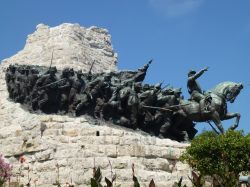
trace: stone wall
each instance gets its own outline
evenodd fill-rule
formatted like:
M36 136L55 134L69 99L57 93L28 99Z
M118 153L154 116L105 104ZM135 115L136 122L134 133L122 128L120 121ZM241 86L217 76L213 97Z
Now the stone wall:
M186 183L190 185L188 178L190 171L187 165L182 164L178 159L181 153L188 145L165 139L160 139L138 131L138 132L116 126L84 116L75 118L67 116L36 114L32 114L22 109L21 105L8 100L8 95L4 78L4 70L10 63L29 64L45 65L49 64L51 50L47 50L39 62L34 61L39 59L29 45L33 37L34 43L33 47L35 51L43 45L42 42L35 42L44 38L43 34L35 36L42 29L47 32L54 29L64 27L70 28L67 33L75 33L71 36L66 35L65 37L74 38L80 37L75 30L75 28L84 29L78 25L65 24L48 30L48 26L38 25L38 31L28 37L27 43L24 50L10 58L3 61L0 68L0 152L6 156L14 166L16 173L20 166L18 159L20 156L24 155L26 159L23 170L24 177L20 180L25 184L27 181L28 165L30 169L31 184L37 178L37 186L53 186L57 178L56 165L59 165L59 170L60 182L64 183L72 181L76 186L89 186L93 171L93 166L100 166L104 177L110 178L110 163L111 163L113 171L117 176L117 184L121 184L126 187L132 186L132 174L131 165L135 164L135 173L143 187L148 186L149 182L153 178L158 187L162 186L166 187L171 186L183 176ZM115 70L115 56L109 57L100 51L107 47L111 46L110 42L106 43L102 48L96 46L100 46L104 43L98 40L95 44L95 50L91 45L84 45L85 51L92 51L93 56L87 56L86 59L95 59L95 54L99 54L98 58L106 60L98 60L102 64L94 66L97 73L100 69L109 70ZM62 54L60 60L55 57L55 64L59 70L67 66L77 69L90 67L83 61L79 64L72 62L74 55L67 59L67 63L62 64ZM93 27L85 29L96 34L90 40L107 34L106 30ZM69 49L60 49L66 53L65 58L70 54L74 54L71 50L73 46L68 46ZM50 38L51 46L56 39ZM81 39L85 41L86 35ZM30 49L30 57L27 50ZM64 38L64 34L60 37ZM75 47L83 47L80 45ZM60 50L58 49L55 54Z
M11 122L5 117L1 123L5 124L3 128L1 124L0 137L1 146L0 151L15 165L15 169L19 169L18 159L20 155L25 155L26 159L25 166L29 165L32 170L30 173L31 178L38 178L38 183L41 186L51 186L57 180L56 163L60 168L60 181L64 183L68 181L72 180L76 186L88 186L92 175L94 166L100 166L104 176L110 177L110 168L109 161L111 162L114 173L117 175L117 183L124 184L121 186L132 186L132 172L131 167L133 162L135 165L135 173L141 182L147 184L153 178L158 186L170 186L182 176L187 177L188 167L178 162L178 158L187 145L175 142L168 139L164 140L128 130L129 129L120 129L111 125L89 119L85 117L76 118L71 118L66 116L29 114L21 109L18 104L11 103L17 107L18 116L11 115L11 117L16 119ZM27 183L27 167L24 172L26 177L22 180ZM1 102L1 108L6 106ZM45 129L42 133L40 128ZM96 135L98 130L99 136Z

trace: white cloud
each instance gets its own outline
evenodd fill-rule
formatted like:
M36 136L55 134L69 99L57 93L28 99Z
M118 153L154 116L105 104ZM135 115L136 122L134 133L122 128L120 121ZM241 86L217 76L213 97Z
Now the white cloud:
M162 13L168 17L176 17L184 15L191 12L195 10L202 4L203 0L149 0L150 5L155 9L161 13Z

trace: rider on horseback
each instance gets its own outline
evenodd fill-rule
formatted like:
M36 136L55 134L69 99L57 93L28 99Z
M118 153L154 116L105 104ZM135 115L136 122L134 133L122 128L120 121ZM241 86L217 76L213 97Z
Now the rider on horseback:
M204 110L205 112L209 112L209 105L210 105L212 101L210 100L212 99L211 96L207 95L205 95L200 86L196 80L198 78L206 71L208 70L208 67L205 68L201 70L197 73L195 72L197 71L191 70L189 71L188 76L187 86L189 94L191 95L190 100L193 100L199 103L200 103L201 100L204 99Z

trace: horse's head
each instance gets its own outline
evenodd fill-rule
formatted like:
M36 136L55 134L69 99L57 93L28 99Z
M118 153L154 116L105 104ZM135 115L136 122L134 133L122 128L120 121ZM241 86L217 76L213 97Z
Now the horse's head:
M227 94L226 95L226 100L230 102L231 103L233 103L240 92L242 88L243 90L243 84L241 83L237 84L233 85L235 86L230 87L230 89L229 89Z
M241 83L228 82L224 82L219 84L212 90L211 91L219 94L224 96L226 100L227 101L231 103L233 103L243 87L243 84Z

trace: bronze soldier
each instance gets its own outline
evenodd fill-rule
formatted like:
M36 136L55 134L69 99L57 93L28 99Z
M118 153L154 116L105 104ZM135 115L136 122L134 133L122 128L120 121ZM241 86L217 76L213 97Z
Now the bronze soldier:
M10 98L14 98L14 95L13 94L16 86L15 82L16 76L16 67L12 65L11 64L7 70L6 74L5 79L7 83L7 87L9 95Z
M191 70L188 74L188 83L187 81L188 92L189 92L191 96L190 100L193 100L201 104L201 108L205 114L210 112L210 108L209 105L210 105L212 101L212 97L209 95L205 95L200 86L196 80L198 78L205 72L208 70L208 66L197 73L195 72L197 71ZM202 100L203 100L201 103L199 102Z
M132 79L134 82L142 82L145 78L146 74L150 64L151 64L153 60L151 60L146 64L145 64L143 68L139 68L136 74Z
M77 100L77 98L76 100L78 94L83 90L85 89L85 82L82 78L83 73L82 72L81 70L80 70L76 72L77 76L77 78L76 79L72 81L72 86L70 90L69 97L69 105L74 104L74 101Z
M105 89L107 89L109 85L111 77L108 75L104 76L100 75L94 79L86 84L86 88L83 90L82 91L81 95L78 99L76 107L75 115L77 116L81 113L83 113L88 110L87 109L95 107L96 103L96 102L98 98L103 99L104 95ZM95 109L100 110L100 108L99 106ZM99 99L98 102L99 104L102 103ZM97 111L94 111L94 114L97 114Z
M202 98L204 98L204 95L202 90L199 84L196 80L198 78L205 72L208 70L208 67L207 67L203 69L197 73L195 72L197 71L191 70L189 71L188 76L187 86L189 94L191 95L191 98L190 99L195 101L199 103Z
M70 78L72 74L72 71L67 68L62 71L61 80L64 80L59 84L58 88L60 93L60 106L59 106L61 111L67 112L68 110L68 106L69 96L72 84L72 79Z
M34 91L35 92L37 93L37 98L39 98L38 103L38 108L45 112L44 110L48 109L49 111L50 107L43 107L46 106L49 102L50 101L55 102L56 100L56 95L54 89L56 88L57 84L57 80L56 75L55 75L57 71L56 67L53 67L45 73L47 73L37 80ZM34 97L34 101L35 103L35 99ZM34 95L36 95L35 93ZM55 107L54 105L53 107Z

